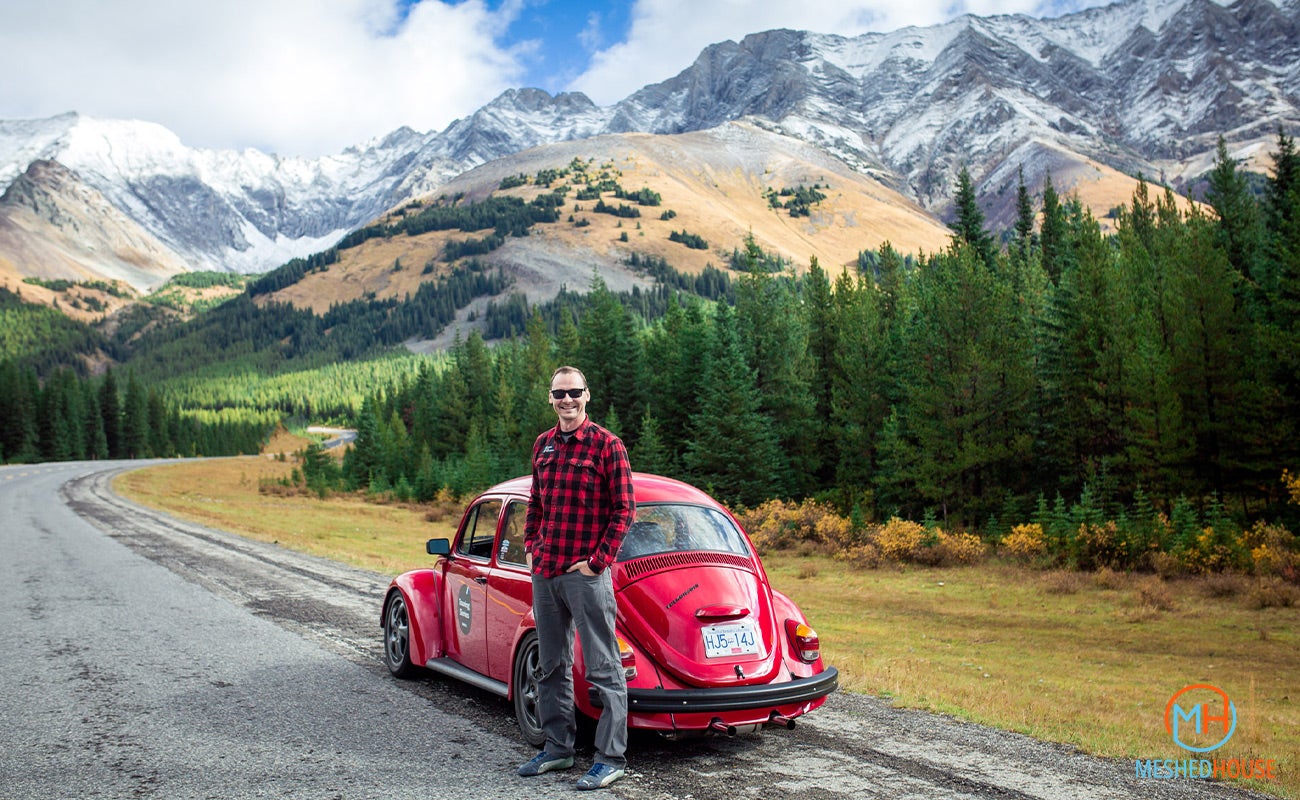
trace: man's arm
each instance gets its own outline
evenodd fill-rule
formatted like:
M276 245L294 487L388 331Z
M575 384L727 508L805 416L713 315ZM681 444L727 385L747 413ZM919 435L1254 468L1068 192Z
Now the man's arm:
M610 518L601 541L586 564L593 573L598 573L609 567L614 562L624 537L633 519L635 512L634 492L631 467L626 449L621 440L614 438L607 451L607 480L611 509Z

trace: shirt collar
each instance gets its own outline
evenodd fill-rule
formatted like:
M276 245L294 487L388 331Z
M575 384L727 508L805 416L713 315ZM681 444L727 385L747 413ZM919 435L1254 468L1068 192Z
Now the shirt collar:
M582 440L586 438L585 434L591 423L590 415L584 415L584 418L577 428L570 432L563 431L559 426L558 421L553 430L554 437L563 437L568 435L577 440Z

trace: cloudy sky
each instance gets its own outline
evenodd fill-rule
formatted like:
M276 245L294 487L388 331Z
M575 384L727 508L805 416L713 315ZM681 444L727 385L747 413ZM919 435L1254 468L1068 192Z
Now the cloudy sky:
M284 155L318 156L373 139L404 125L423 132L439 130L510 88L532 86L553 92L582 90L601 106L616 102L642 86L667 79L689 66L706 45L777 27L852 35L941 22L963 13L1055 16L1106 0L605 0L218 0L15 0L0 3L0 119L43 118L70 111L101 118L141 119L166 125L191 147L255 148Z

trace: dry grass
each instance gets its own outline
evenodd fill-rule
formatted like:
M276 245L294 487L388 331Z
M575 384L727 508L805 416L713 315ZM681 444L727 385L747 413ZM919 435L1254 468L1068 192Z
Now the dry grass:
M662 257L683 273L699 273L706 265L725 266L727 256L751 234L764 250L785 255L804 271L813 256L833 276L857 259L859 251L876 249L887 240L902 253L934 252L948 245L952 232L937 218L891 188L802 143L737 122L714 130L667 136L640 134L614 135L535 148L481 166L439 188L435 194L479 200L496 191L503 177L565 167L575 158L591 162L595 172L606 166L618 182L632 192L647 187L661 194L662 206L643 208L640 219L623 219L590 211L596 201L567 200L558 223L536 225L529 236L480 260L501 265L524 286L538 281L537 296L551 297L561 284L584 291L596 264L604 277L632 253ZM371 291L380 299L416 292L419 284L451 269L440 258L446 241L483 237L483 233L440 232L375 239L341 252L339 262L276 293L274 299L323 312L331 303L356 299ZM804 219L770 208L764 191L821 184L827 197ZM671 232L684 230L702 236L711 247L695 251L668 240ZM549 189L529 185L499 192L528 200ZM555 268L557 260L586 265L575 277ZM573 215L590 224L582 228L567 220L576 205L584 210ZM658 218L667 209L677 214L671 221ZM433 274L421 274L428 261L435 263ZM403 269L392 269L399 258Z
M1276 759L1281 780L1253 787L1289 798L1300 797L1300 606L1275 604L1260 609L1257 595L1287 590L1241 577L1229 581L1163 580L1150 574L1046 572L998 565L946 568L862 569L822 554L772 554L764 560L774 585L798 601L819 632L827 660L841 670L844 689L888 697L900 705L928 709L1078 747L1096 755L1123 758L1184 758L1163 729L1163 707L1174 692L1191 683L1212 683L1228 691L1240 709L1238 733L1216 757ZM428 564L424 539L450 534L459 517L453 512L432 523L426 507L376 506L350 496L319 500L261 494L258 482L285 476L293 465L263 456L151 467L119 477L114 488L137 501L212 526L389 574Z
M460 519L453 515L433 523L426 519L427 509L418 506L376 505L356 496L334 497L325 502L306 496L259 492L263 480L275 481L289 474L294 464L265 456L259 456L169 464L126 473L115 480L114 490L139 503L163 510L181 518L382 573L395 574L431 563L423 547L428 537L451 536Z
M1300 609L1293 607L1252 608L1248 593L1229 597L1207 597L1198 580L1167 582L1150 575L1043 573L1005 566L856 570L840 562L779 555L765 559L773 583L798 601L819 632L825 656L842 670L844 688L892 698L897 704L947 713L1048 740L1073 744L1090 753L1121 758L1184 758L1163 728L1163 708L1172 694L1185 685L1204 682L1222 686L1238 705L1241 721L1236 735L1218 758L1276 758L1282 780L1254 787L1287 797L1300 797L1300 707L1296 684L1300 673ZM816 567L816 581L803 577Z

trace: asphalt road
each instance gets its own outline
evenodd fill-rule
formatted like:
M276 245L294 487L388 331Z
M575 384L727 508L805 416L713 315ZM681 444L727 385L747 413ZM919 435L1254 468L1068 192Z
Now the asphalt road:
M571 797L579 770L521 780L513 769L533 753L518 737L508 703L445 678L394 681L381 663L378 607L389 576L356 570L166 517L118 498L107 488L111 476L144 461L0 466L0 798L456 798ZM801 720L796 730L676 742L634 734L629 752L630 773L603 796L711 800L715 798L1009 798L1135 800L1142 798L1243 798L1260 796L1201 781L1137 779L1131 761L1102 760L1060 746L920 712L897 710L873 698L836 693L825 707ZM580 754L579 767L589 763L590 748Z

